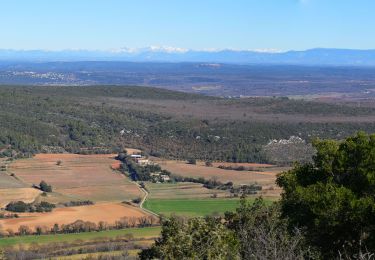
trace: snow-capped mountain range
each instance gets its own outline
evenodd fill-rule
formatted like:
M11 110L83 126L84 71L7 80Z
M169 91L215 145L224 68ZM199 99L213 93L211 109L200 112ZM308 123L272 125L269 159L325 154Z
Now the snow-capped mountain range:
M375 66L375 50L328 49L323 48L311 49L303 51L291 51L263 50L233 50L229 49L221 50L193 50L181 48L169 47L149 47L140 49L128 48L122 48L115 50L101 51L103 50L63 50L59 51L41 50L12 50L0 49L0 61L28 61L35 62L58 61L121 61L144 62L200 62L246 64L273 64L278 65L282 64L295 65L326 65L349 66Z

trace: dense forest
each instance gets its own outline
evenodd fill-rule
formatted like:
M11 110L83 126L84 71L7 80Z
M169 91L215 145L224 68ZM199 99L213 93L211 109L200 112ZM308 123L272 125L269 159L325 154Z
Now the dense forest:
M370 106L366 107L311 102L300 100L291 100L287 98L262 98L228 99L204 96L153 88L130 86L91 86L81 87L59 86L0 86L0 156L23 157L42 152L102 153L119 152L125 147L140 148L150 155L175 158L193 158L207 160L218 160L240 162L286 162L294 160L306 160L314 151L310 144L314 138L328 138L341 139L360 130L370 132L375 131L374 108ZM297 136L300 140L296 143L289 141L291 136ZM287 153L282 145L289 145Z

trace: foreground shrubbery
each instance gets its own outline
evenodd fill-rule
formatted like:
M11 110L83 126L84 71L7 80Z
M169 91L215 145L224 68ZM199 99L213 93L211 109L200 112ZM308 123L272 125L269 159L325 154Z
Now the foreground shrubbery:
M140 259L152 259L156 258L165 259L234 259L238 258L238 243L235 238L235 234L224 226L218 218L208 218L204 219L200 218L186 219L175 217L172 218L164 220L160 239L156 240L155 245L149 249L143 250L140 254Z
M297 165L291 170L279 175L277 182L284 190L281 201L267 207L261 199L256 200L254 204L249 204L243 199L240 206L235 212L226 214L224 218L197 218L189 220L173 217L162 222L162 235L150 249L144 250L140 253L140 259L364 259L375 259L375 241L375 135L368 136L362 132L355 136L351 137L340 143L332 141L317 141L313 144L318 151L311 164Z
M161 236L150 249L143 250L140 254L140 259L296 259L313 258L318 255L312 248L306 245L304 237L301 230L297 229L289 233L286 221L280 218L279 205L267 206L262 199L258 199L252 204L243 199L239 208L234 212L226 214L225 218L213 217L186 219L174 216L162 222L162 229Z
M363 132L351 137L340 143L333 141L316 141L314 145L318 149L313 164L297 165L294 169L279 176L277 182L284 190L281 201L282 216L287 219L290 228L301 227L306 231L306 239L308 243L318 248L325 258L336 256L339 251L345 254L353 255L363 250L375 251L375 135L368 136Z

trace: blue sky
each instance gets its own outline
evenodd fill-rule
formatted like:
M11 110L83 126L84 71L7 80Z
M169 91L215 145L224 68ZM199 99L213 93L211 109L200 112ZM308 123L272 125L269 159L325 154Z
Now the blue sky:
M375 49L375 0L370 0L1 0L0 5L0 49L48 49L52 50L69 49L117 49L123 47L136 48L150 46L171 46L192 49L254 49L299 50L318 47L364 49Z

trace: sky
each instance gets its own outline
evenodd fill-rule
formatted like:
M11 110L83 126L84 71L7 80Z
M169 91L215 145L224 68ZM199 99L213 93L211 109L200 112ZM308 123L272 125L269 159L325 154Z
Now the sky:
M21 49L30 50L34 49L57 50L69 49L114 50L122 48L139 48L151 46L167 46L198 50L213 49L270 50L280 51L291 50L301 50L320 47L327 48L375 49L375 0L370 0L0 0L0 49Z

